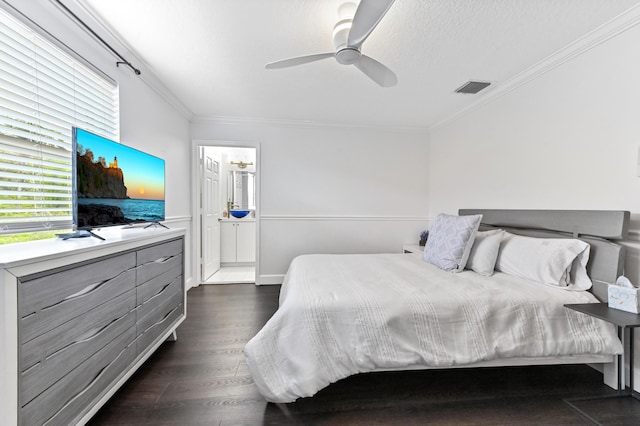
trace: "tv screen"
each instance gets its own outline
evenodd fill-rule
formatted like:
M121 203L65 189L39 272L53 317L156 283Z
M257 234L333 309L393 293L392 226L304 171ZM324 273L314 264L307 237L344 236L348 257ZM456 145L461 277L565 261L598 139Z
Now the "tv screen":
M86 229L146 222L159 222L165 219L165 164L164 160L81 129L73 128L73 143L75 153L74 208L75 225L79 229Z

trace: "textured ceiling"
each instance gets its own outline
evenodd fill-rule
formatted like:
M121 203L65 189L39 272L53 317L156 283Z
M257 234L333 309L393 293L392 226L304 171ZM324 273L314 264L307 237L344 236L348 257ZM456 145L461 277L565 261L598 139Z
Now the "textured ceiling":
M341 0L75 0L94 15L137 56L132 62L139 61L165 85L195 116L307 121L313 122L427 127L460 110L495 88L640 2L636 0L397 0L363 47L363 52L388 66L398 77L398 85L391 88L380 88L353 67L339 65L332 59L279 70L264 70L265 63L296 56L333 51L332 32ZM478 95L454 94L454 90L470 79L489 81L495 84Z

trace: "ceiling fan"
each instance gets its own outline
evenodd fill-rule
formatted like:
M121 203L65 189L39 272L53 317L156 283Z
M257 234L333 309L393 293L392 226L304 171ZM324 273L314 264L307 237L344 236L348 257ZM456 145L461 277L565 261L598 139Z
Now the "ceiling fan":
M266 64L265 69L274 69L285 68L334 57L338 63L344 65L353 65L377 84L383 87L391 87L397 85L397 77L391 70L381 63L370 57L361 53L362 45L385 15L395 0L362 0L358 6L354 3L345 3L339 9L339 15L349 14L354 17L341 19L334 27L333 40L336 51L332 52L309 55L282 60ZM350 13L355 9L355 15Z

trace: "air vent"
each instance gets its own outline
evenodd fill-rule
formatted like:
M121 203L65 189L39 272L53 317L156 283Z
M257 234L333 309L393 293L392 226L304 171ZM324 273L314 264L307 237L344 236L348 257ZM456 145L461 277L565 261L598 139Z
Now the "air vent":
M475 94L487 87L492 83L489 82L473 81L469 81L454 91L457 93L470 94Z

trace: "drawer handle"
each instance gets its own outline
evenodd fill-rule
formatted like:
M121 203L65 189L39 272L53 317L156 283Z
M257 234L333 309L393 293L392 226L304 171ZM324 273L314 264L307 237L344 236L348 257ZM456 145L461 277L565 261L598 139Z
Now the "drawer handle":
M42 308L41 311L46 311L71 300L77 299L90 293L105 283L110 280L106 280L104 281L92 284L77 292L66 297L60 301L56 303Z
M114 323L118 321L118 319L115 319L110 322L102 327L96 327L86 332L75 340L67 345L48 355L45 360L47 360L69 349L74 346L82 343L87 342L95 338L101 334L105 330Z
M143 331L143 334L147 332L153 328L167 320L167 318L171 316L175 311L179 309L179 306L176 307L170 311L159 320L153 324Z
M155 298L161 295L167 290L167 288L174 284L180 277L176 277L173 281L169 283L164 285L158 292L144 302L146 303Z
M129 271L123 271L117 275L108 279L95 283L89 285L83 289L73 294L67 296L63 299L55 304L44 307L40 310L44 311L55 307L68 301L83 297L95 291L102 286L107 283L115 279L128 272Z
M74 299L78 297L82 296L94 290L98 287L110 280L106 280L104 281L103 281L91 284L79 291L64 298L63 301Z
M166 256L162 257L152 262L154 263L165 263L169 260L173 258L175 256Z
M148 299L151 300L163 294L167 288L171 286L172 283L167 283L169 284L164 285L161 290L156 293L155 295Z
M21 375L24 376L31 374L32 370L34 370L41 367L42 363L41 361L36 362L36 363L29 367L25 370L21 372Z

